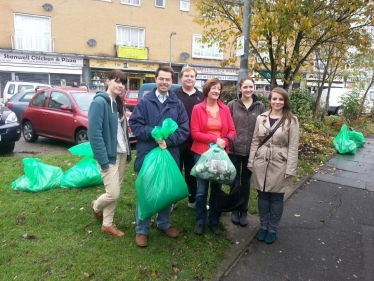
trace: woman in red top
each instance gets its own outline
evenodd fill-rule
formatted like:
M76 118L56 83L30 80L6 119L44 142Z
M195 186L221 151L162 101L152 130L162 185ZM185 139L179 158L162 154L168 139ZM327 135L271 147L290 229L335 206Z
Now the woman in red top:
M233 140L236 132L229 108L220 101L219 98L223 88L222 82L216 78L211 78L203 85L203 93L205 98L203 102L194 106L191 118L191 134L193 139L193 143L191 149L195 154L195 163L199 160L200 156L210 148L210 143L215 143L228 152L229 141L228 136ZM211 189L209 203L209 227L214 235L220 235L219 222L220 213L214 207L214 201L215 191L221 188L221 184L198 178L198 182L196 198L196 225L193 232L198 235L202 234L204 230L204 226L207 218L207 210L206 206L209 187L209 182Z

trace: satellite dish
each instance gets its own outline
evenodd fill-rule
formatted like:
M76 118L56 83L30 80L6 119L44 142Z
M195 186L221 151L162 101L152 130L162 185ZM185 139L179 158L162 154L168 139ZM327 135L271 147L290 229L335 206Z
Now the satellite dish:
M96 46L97 43L95 39L89 39L87 42L88 45L94 47L92 46Z
M41 6L45 9L44 10L48 11L52 11L53 10L53 6L51 4L47 3L46 3L43 5Z
M182 60L186 60L190 58L190 55L186 52L182 52L180 55L180 57Z

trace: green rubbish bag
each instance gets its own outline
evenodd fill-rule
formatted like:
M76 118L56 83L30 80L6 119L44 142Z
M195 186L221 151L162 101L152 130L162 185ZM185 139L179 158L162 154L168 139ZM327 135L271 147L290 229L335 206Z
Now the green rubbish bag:
M89 142L84 142L84 143L71 147L69 150L73 155L84 156L82 160L65 172L61 180L61 187L66 188L81 188L95 186L100 185L103 183L99 169L96 161L93 157L93 152L91 146Z
M352 131L348 131L348 136L350 140L354 141L356 145L358 148L364 146L366 143L365 139L362 133L360 132Z
M60 186L60 184L63 174L61 168L40 162L40 158L25 158L21 161L23 162L25 175L21 176L12 183L12 189L15 190L34 192L44 191L55 188Z
M138 215L141 220L145 220L174 203L188 196L189 194L188 189L180 170L174 159L168 150L156 147L147 154L143 162L143 164L135 182L138 205ZM177 123L169 117L163 121L162 127L156 125L150 134L157 140L167 139L169 135L175 132L178 127Z
M147 154L144 160L143 164L135 182L138 205L138 214L140 219L144 220L149 218L153 215L164 209L171 204L189 196L188 188L181 172L174 159L168 150L156 147Z
M231 184L234 180L236 176L236 171L235 167L229 158L226 152L221 147L214 143L205 153L203 153L198 161L191 170L190 175L201 178L207 180L217 182L223 184Z
M333 143L335 149L341 154L355 154L356 152L357 146L355 142L349 138L348 131L346 124L343 124L341 129L337 136L334 138Z

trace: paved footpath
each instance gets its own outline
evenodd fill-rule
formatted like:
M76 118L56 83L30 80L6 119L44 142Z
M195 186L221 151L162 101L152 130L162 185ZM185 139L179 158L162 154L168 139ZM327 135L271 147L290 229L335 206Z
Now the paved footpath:
M234 281L238 280L271 281L302 280L309 281L374 280L374 134L366 138L367 145L358 149L355 155L336 155L332 158L313 175L303 182L286 202L283 217L279 227L277 240L274 244L268 245L254 238L259 229L258 218L254 216L250 217L251 227L244 228L233 226L229 221L229 215L225 215L223 220L227 228L228 236L233 242L233 247L229 251L229 257L223 262L222 267L214 280Z

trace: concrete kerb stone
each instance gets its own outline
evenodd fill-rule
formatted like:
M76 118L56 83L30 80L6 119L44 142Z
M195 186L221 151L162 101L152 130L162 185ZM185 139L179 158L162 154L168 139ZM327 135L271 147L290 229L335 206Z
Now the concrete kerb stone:
M227 257L222 263L215 276L212 280L215 281L219 281L223 277L227 276L227 275L241 257L241 256L245 254L250 244L257 234L260 229L259 219L257 215L248 214L248 227L243 227L234 225L231 221L231 213L224 213L221 218L221 220L225 226L226 232L225 231L226 237L232 244L232 245L226 252ZM285 194L284 200L287 201L294 193L294 192L313 176L309 175L304 177L298 182L287 192Z

